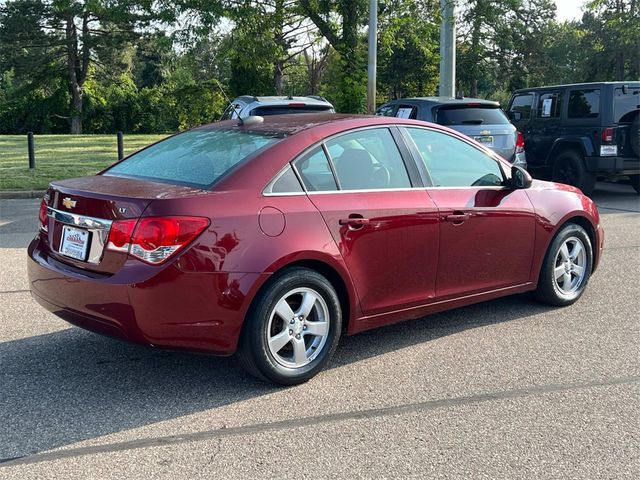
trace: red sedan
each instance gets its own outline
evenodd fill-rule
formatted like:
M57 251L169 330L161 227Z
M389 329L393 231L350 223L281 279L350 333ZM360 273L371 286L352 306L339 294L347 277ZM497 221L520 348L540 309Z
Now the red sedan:
M77 326L143 344L237 356L253 375L286 385L306 381L327 365L341 336L490 299L531 290L543 301L557 306L570 305L581 296L602 254L603 232L595 204L574 187L538 181L472 140L442 126L394 118L312 114L227 121L190 130L145 148L95 176L54 182L41 203L39 233L28 248L31 294L41 305Z

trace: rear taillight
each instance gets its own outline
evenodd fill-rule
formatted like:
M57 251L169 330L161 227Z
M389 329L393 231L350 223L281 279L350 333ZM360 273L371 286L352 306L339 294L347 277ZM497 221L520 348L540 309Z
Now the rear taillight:
M39 214L40 227L45 233L48 229L48 223L47 210L48 206L46 201L45 198L43 198L40 205Z
M112 222L107 245L108 250L127 252L145 262L156 265L164 262L190 243L209 226L209 219L200 217L144 217L137 220L123 220Z
M516 132L516 153L522 153L524 150L525 144L524 139L524 135L520 131Z
M613 142L615 136L615 132L614 128L608 127L610 128L604 128L602 131L601 135L601 139L602 143L604 143L609 144Z

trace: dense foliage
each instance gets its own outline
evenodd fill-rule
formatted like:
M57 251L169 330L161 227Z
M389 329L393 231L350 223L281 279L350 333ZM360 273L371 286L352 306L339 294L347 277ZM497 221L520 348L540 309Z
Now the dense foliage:
M241 94L318 94L326 96L340 111L363 112L366 106L367 0L182 0L178 2L143 0L11 0L0 5L0 133L109 133L119 130L135 133L169 132L216 120L232 97ZM640 3L636 0L589 0L579 21L558 23L553 0L472 0L458 3L458 31L457 88L464 94L505 100L513 89L544 84L612 80L637 80L640 76ZM378 50L378 103L394 97L436 94L438 81L440 5L439 0L380 0Z

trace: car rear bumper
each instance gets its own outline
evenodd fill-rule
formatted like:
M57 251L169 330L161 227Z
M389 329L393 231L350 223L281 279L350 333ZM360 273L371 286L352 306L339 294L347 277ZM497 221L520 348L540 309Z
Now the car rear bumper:
M604 156L593 156L591 157L585 157L585 162L589 171L596 174L632 175L636 174L640 174L640 158L636 157Z
M132 282L122 275L94 276L63 264L49 256L47 245L37 236L28 248L28 277L33 298L45 308L70 323L95 332L142 344L207 352L219 355L230 355L235 351L251 291L264 281L268 274L209 272L185 271L175 264L164 267L147 267L156 270L144 280Z

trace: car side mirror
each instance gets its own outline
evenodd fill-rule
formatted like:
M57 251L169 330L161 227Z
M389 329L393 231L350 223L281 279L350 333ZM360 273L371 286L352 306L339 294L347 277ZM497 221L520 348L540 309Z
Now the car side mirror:
M526 170L519 166L513 165L511 169L511 186L516 189L525 189L529 188L532 184L533 179L531 175Z
M509 118L514 121L518 121L522 120L522 112L514 111L510 111L509 114Z

